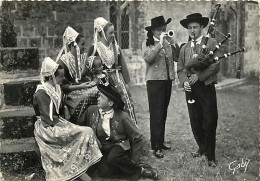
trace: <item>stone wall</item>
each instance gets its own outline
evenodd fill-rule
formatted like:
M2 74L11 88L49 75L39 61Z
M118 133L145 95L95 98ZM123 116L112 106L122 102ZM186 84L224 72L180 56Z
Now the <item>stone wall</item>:
M39 53L37 48L36 47L32 48L19 48L15 47L1 48L0 46L0 71L3 70L9 72L11 72L17 69L21 70L25 70L32 69L37 70L39 67Z
M87 45L90 46L92 40L93 34L93 20L97 17L102 16L108 18L109 16L108 11L109 13L108 3L104 2L36 2L15 2L15 7L12 11L14 18L14 28L17 35L17 47L38 47L40 52L40 61L44 57L49 56L55 59L58 53L62 46L62 36L66 27L69 26L73 27L73 28L87 38Z
M256 75L259 73L259 42L259 19L260 21L259 14L259 5L255 2L247 2L245 8L245 13L246 11L245 20L245 37L244 41L246 49L246 51L244 55L244 61L243 65L245 75L251 74Z
M1 9L2 5L2 0L0 3L0 15L2 14L2 7ZM0 37L0 45L2 45L2 40L1 36ZM0 26L0 35L1 35L2 29L2 26ZM2 20L2 16L0 16L0 23L1 21L2 23L3 18Z

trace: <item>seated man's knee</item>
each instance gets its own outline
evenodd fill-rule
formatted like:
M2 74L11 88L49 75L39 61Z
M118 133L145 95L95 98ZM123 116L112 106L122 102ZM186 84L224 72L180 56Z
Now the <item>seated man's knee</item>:
M105 158L102 158L101 161L96 164L97 166L97 171L99 176L102 177L110 177L111 175L112 173L113 175L113 169L112 171L109 165L108 165Z
M118 158L117 157L113 155L109 155L107 158L107 162L109 165L113 165L117 163L118 162Z
M110 171L109 173L108 169L99 169L97 170L99 177L103 177L103 178L111 176L110 175Z

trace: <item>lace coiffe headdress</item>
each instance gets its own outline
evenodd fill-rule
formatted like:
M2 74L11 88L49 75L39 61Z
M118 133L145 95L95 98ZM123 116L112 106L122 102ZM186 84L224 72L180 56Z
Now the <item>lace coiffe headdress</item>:
M98 33L101 32L102 32L102 34L106 41L107 41L107 39L104 31L104 27L107 25L108 21L102 17L99 17L95 19L94 22L94 49L92 55L92 56L96 53L97 47L97 41Z
M59 64L58 64L51 59L50 57L47 57L43 60L40 74L41 81L42 85L45 81L45 77L50 77L53 79L55 86L56 84L56 80L54 74L58 68Z
M69 26L68 26L65 31L63 35L63 46L58 55L56 59L56 63L59 60L64 50L65 52L66 59L69 59L68 54L68 45L72 43L76 48L77 59L78 65L78 70L76 70L76 74L75 81L77 82L81 79L81 75L80 70L79 70L81 66L80 63L81 63L80 58L80 51L79 47L76 42L76 39L79 34L79 33Z
M40 89L44 89L51 99L50 108L50 117L52 120L52 109L54 103L56 110L57 113L59 113L59 108L61 101L61 90L60 85L57 84L55 76L55 72L57 71L59 64L58 64L53 60L49 57L46 57L42 63L41 71L40 73L41 83L42 84L37 86L36 92ZM45 82L45 78L48 77L52 79L54 83L54 87L49 84Z

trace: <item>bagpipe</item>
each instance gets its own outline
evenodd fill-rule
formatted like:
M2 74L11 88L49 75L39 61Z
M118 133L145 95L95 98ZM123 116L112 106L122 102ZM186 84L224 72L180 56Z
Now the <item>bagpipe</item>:
M207 49L206 51L207 45L207 43L209 39L212 35L214 31L215 30L216 30L215 26L215 22L217 14L219 11L221 5L217 3L216 7L216 11L213 16L210 23L206 36L204 43L202 46L202 49L200 54L195 54L191 61L186 65L186 69L187 71L191 71L192 68L196 70L197 71L201 71L205 69L211 64L221 60L222 59L236 54L245 51L245 49L244 47L238 50L232 52L226 53L222 54L224 55L214 57L216 52L220 49L221 45L223 45L227 40L232 41L228 39L232 36L231 35L229 32L227 35L226 34L223 40L215 46L215 49L207 54ZM240 70L241 68L239 63L238 69L238 73L240 73ZM240 78L240 74L236 77ZM193 42L194 40L191 36L192 40Z
M239 48L230 40L229 39L231 36L230 32L226 35L224 35L218 31L215 27L215 24L216 18L221 6L222 5L218 4L215 6L216 10L211 19L211 20L206 36L205 40L202 46L201 51L199 54L194 54L193 57L190 62L189 62L185 65L185 69L186 69L188 73L187 75L188 79L190 77L192 73L195 73L195 71L201 71L209 67L212 63L216 63L216 62L228 57L236 54L245 51L245 48ZM220 41L222 42L217 43L213 51L209 51L207 54L207 44L210 37L215 37L214 32L215 34L215 30L220 33L225 38ZM218 56L215 55L216 53L220 48L227 40L228 40L235 45L238 50L231 52ZM237 78L239 78L240 80L241 74L241 60L239 60L237 70ZM189 96L188 103L192 103L196 102L192 99L192 96ZM195 42L194 38L192 37L191 36L191 41Z

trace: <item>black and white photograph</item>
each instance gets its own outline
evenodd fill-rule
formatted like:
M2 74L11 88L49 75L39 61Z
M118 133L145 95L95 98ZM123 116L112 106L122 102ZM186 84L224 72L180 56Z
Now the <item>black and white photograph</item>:
M258 1L248 0L118 0L34 1L0 0L0 181L9 181L154 181L259 181L259 114L259 99L260 6Z

